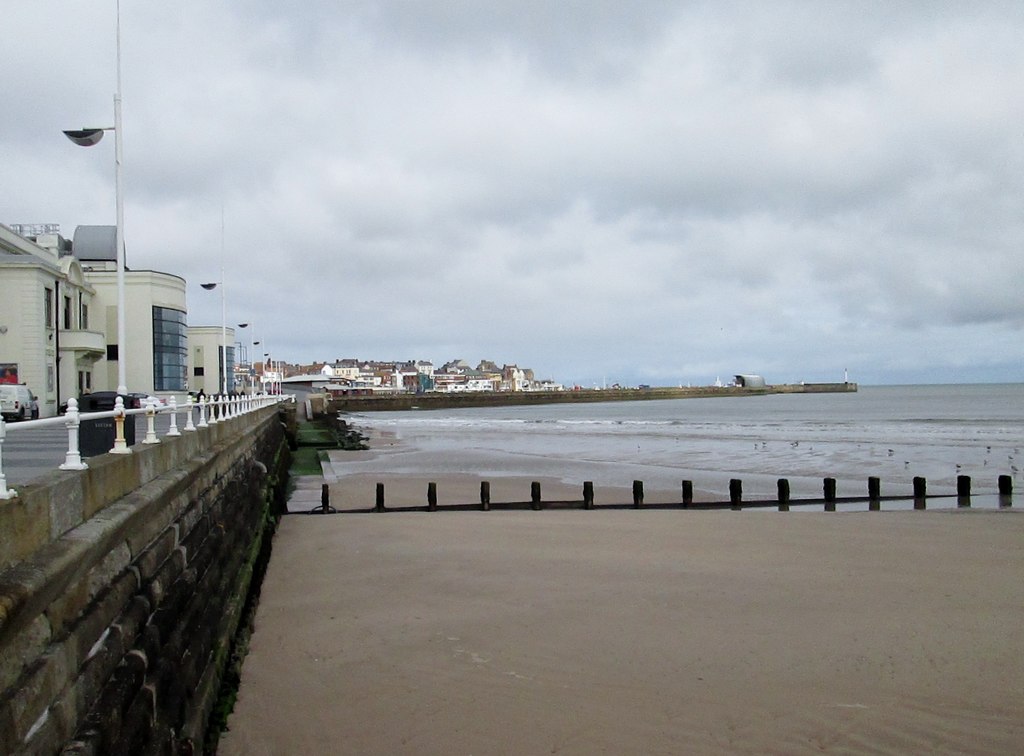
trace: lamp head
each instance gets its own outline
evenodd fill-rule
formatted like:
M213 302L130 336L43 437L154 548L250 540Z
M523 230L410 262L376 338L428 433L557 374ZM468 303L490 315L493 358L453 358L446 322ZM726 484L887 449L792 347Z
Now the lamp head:
M96 129L66 130L62 131L69 139L77 145L86 147L96 145L102 138L105 130L101 128Z
M204 283L200 284L203 289L208 290L212 290L216 288L217 284L216 282L212 283Z
M239 323L237 327L245 329L244 328L248 327L249 324L247 323Z

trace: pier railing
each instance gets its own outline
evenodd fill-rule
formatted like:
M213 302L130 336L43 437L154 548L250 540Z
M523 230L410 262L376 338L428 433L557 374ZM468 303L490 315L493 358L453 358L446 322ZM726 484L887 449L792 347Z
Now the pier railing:
M928 493L926 480L922 477L913 478L913 494L882 495L880 478L868 477L867 496L837 496L836 478L823 478L822 497L806 498L791 498L788 478L777 479L777 498L744 500L741 479L730 479L728 500L694 501L692 481L682 480L680 499L666 502L645 502L643 481L635 480L632 485L632 502L596 504L594 484L590 481L583 482L581 499L543 499L541 482L531 481L530 500L491 502L490 481L481 481L479 502L440 504L438 498L437 482L427 482L425 505L387 506L384 482L376 483L375 502L373 507L337 509L330 504L330 484L322 484L321 505L308 510L307 514L348 514L379 512L527 510L562 509L646 509L651 510L684 509L701 510L730 509L734 510L776 508L780 511L789 511L791 507L823 507L824 511L837 511L837 505L866 504L869 511L880 511L883 502L912 502L913 509L926 510L928 500L955 500L957 508L970 508L972 501L972 482L970 476L962 475L957 478L956 493ZM996 503L999 508L1011 508L1013 483L1010 475L999 475Z
M169 425L164 437L174 437L254 412L264 407L284 401L295 401L290 395L268 394L231 396L225 395L203 397L196 401L190 396L184 405L178 406L173 395L166 402L151 395L144 400L140 409L125 409L123 397L117 396L113 410L93 412L80 412L76 398L69 399L66 413L62 416L11 423L0 420L0 500L8 500L17 496L17 491L8 487L3 467L3 445L9 433L29 433L35 430L64 426L67 430L67 449L62 462L54 465L55 469L71 471L88 469L88 465L81 452L81 435L83 424L93 420L114 419L114 442L108 453L117 454L131 454L133 449L126 442L125 419L140 415L146 416L145 436L140 443L148 445L162 443L157 433L155 420L158 415L169 415ZM179 416L183 422L179 428Z

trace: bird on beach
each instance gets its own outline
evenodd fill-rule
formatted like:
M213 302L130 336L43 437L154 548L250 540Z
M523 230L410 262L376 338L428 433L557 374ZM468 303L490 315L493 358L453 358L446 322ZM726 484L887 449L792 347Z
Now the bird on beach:
M894 455L894 450L890 448L887 451L888 456L891 457Z

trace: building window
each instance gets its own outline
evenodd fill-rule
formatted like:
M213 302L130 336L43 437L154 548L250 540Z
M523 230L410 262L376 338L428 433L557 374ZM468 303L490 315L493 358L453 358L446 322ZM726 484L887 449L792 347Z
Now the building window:
M226 348L220 345L218 352L218 366L221 371L220 377L226 376L227 385L224 392L232 392L234 389L234 373L235 359L234 361L235 352L234 347L230 346ZM226 350L227 358L226 374L225 375L224 356ZM218 385L221 383L219 378Z
M88 320L88 306L85 302L81 293L79 295L79 326L81 330L88 330L89 325Z
M186 390L187 364L187 351L186 316L185 311L153 306L153 345L154 391L182 391Z
M50 328L54 328L54 290L50 288L45 288L44 307L44 311L45 327Z
M63 299L63 305L62 318L63 322L62 326L64 330L70 330L72 327L72 298L66 295Z
M200 366L196 366L193 371L195 377L203 377L205 372L204 367Z

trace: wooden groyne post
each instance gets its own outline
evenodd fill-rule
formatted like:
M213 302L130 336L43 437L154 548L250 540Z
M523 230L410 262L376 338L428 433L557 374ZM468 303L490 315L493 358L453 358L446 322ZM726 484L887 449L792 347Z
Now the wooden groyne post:
M428 485L427 497L428 505L428 511L437 511L437 486L436 482L429 482Z
M532 509L536 511L542 509L541 488L541 483L537 481L531 482L531 503Z
M583 484L583 501L584 509L589 510L594 509L594 485L592 481L585 481Z
M684 508L689 507L693 502L693 483L689 480L682 480L682 503Z
M384 483L378 482L376 485L376 493L375 512L385 512Z
M783 512L788 512L790 509L790 484L788 480L789 479L781 478L777 480L778 502L778 511Z
M1002 507L1008 507L1012 506L1012 491L1013 487L1011 475L1000 475L998 479L999 505Z
M832 512L836 511L836 478L827 477L823 479L823 495L825 503L824 507L826 511Z
M741 509L742 499L742 481L739 479L730 479L729 489L731 508L737 511Z
M487 481L482 481L480 485L480 500L482 511L490 511L490 483Z
M642 506L644 498L644 485L642 480L634 480L632 487L633 504L634 508L638 509Z
M869 511L880 511L881 507L881 483L879 477L872 476L868 478L868 497Z
M957 496L958 506L963 507L970 507L971 489L971 477L966 475L957 475Z
M925 477L915 476L913 479L913 490L914 508L922 510L926 508L926 490L927 486Z

